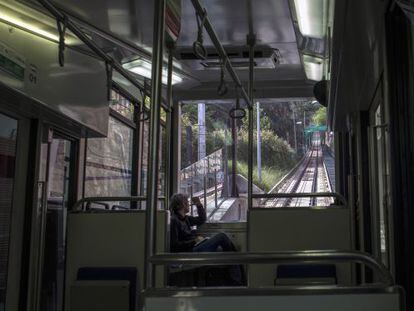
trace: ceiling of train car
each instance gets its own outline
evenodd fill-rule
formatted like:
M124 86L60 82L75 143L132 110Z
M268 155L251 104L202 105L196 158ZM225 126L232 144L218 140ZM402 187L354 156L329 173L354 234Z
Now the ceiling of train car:
M313 83L307 80L298 47L297 39L288 0L252 0L252 13L253 27L257 40L257 49L269 54L275 51L278 62L274 67L265 67L257 69L255 77L257 87L261 81L265 83L284 81L300 81L310 89ZM61 8L96 28L137 46L142 50L151 51L153 28L153 0L53 0ZM247 0L207 0L202 2L206 8L209 17L223 46L233 48L246 50L246 37L249 29ZM187 90L204 84L219 81L219 68L207 68L201 64L200 60L180 60L180 53L190 50L193 43L197 36L197 24L194 9L190 0L183 0L182 5L182 27L175 54L178 66L188 73L183 82L174 86L178 90ZM248 81L248 68L236 70L242 81ZM204 43L207 48L213 46L209 37L204 31ZM110 51L110 43L102 41L106 46ZM125 53L128 59L134 56L130 53Z

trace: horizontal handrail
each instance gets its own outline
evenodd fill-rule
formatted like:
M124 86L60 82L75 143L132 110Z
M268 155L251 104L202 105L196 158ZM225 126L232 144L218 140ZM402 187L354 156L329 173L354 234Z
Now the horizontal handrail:
M261 193L252 194L252 198L264 199L281 198L288 198L319 197L333 197L337 199L345 205L347 205L347 201L345 197L342 195L338 193L334 192L313 192L305 193L307 192L304 192L300 193L267 193L259 194Z
M223 46L219 40L217 35L207 14L207 12L200 2L200 0L191 0L197 14L204 19L203 25L206 30L222 61L222 62L236 85L241 90L239 90L246 103L249 108L253 108L253 104L250 99L241 82L236 72L231 64L230 60Z
M142 202L147 200L147 196L115 196L111 197L86 197L79 200L74 204L72 210L76 211L77 210L83 210L82 205L85 203L90 203L97 202L98 204L102 202L109 202L113 201L126 202ZM161 201L165 201L167 199L164 197L157 198Z
M176 253L168 254L164 253L155 255L150 258L151 263L158 265L175 264L200 265L212 265L235 264L258 264L281 263L328 263L326 262L337 263L352 262L364 264L378 274L384 285L389 286L394 285L394 281L392 275L383 264L367 253L355 251L325 250L314 250L312 251L296 251L241 253L232 252L220 253Z

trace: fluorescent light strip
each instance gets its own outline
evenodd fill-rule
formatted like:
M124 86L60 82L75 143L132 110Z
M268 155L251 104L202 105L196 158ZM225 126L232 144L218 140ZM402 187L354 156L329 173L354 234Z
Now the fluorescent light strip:
M294 0L294 2L300 31L302 35L312 37L318 38L322 38L325 36L326 26L326 21L324 17L324 8L328 0Z
M312 29L312 26L310 20L311 19L308 0L294 0L300 30L303 36L309 36L313 33Z
M308 79L316 81L318 81L322 80L323 74L323 67L324 65L323 60L318 60L311 58L308 56L304 55L303 59L305 72Z
M21 28L30 32L51 40L58 42L60 40L59 39L58 35L53 34L28 23L18 18L9 15L4 13L5 12L0 11L0 21L11 25L16 27Z
M142 60L136 60L125 64L122 66L130 71L147 78L151 78L152 74L152 64L146 61ZM179 83L183 81L182 77L174 73L172 75L172 83L173 85ZM162 81L163 84L167 84L167 70L163 68Z

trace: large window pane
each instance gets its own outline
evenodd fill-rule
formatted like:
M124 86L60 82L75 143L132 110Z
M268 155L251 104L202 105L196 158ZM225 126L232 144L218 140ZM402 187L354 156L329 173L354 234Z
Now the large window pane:
M298 193L317 192L329 192L333 190L334 173L333 136L327 132L326 119L326 108L321 106L317 102L306 99L292 101L275 99L254 103L253 116L253 149L249 151L248 136L248 120L247 113L242 119L235 119L231 117L236 107L234 101L212 102L185 102L182 108L181 123L181 191L193 196L199 196L206 204L208 221L246 221L248 182L248 168L249 152L253 157L253 190L254 194L275 193ZM328 206L333 202L333 198L305 198L253 199L253 207L275 208L280 207L299 207Z
M113 90L112 89L111 94L110 108L127 118L131 120L135 119L134 118L134 106L132 102L125 98L117 92Z
M149 138L149 121L145 121L142 125L141 142L140 148L141 156L141 168L140 189L140 195L146 195L147 185L148 166Z
M142 125L142 130L140 148L141 157L140 174L140 195L144 196L147 195L148 170L149 142L149 121L145 121ZM165 178L166 144L166 132L165 128L162 124L160 128L159 157L158 156L159 164L159 171L157 187L158 187L158 196L165 196L165 189L166 183ZM145 209L145 202L138 205L140 209ZM164 209L161 199L158 206L160 209Z
M131 196L132 158L133 130L115 119L110 117L109 121L108 138L103 138L89 139L87 145L87 156L85 180L85 196ZM115 204L129 208L129 203L125 202L120 202Z
M17 121L4 115L0 114L0 311L4 310L7 282L8 261L9 253L10 225L11 220L12 198L13 191L15 170L16 148L17 125Z

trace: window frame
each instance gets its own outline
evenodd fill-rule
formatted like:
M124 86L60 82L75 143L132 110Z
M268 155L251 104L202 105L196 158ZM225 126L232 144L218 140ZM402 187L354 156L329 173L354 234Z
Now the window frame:
M132 153L131 158L132 164L131 169L132 173L131 178L131 187L129 192L131 196L145 195L144 189L147 190L143 185L144 179L142 175L143 169L143 162L144 152L149 152L143 148L145 141L149 139L149 132L147 136L144 135L144 127L146 122L149 122L148 118L141 118L142 114L146 114L149 115L150 111L145 104L146 95L140 100L135 98L114 81L113 83L111 91L114 91L131 103L134 107L133 116L133 120L132 120L113 109L109 105L109 116L118 122L132 130ZM88 138L85 141L84 165L83 192L83 197L85 197L85 191L87 160L87 150ZM160 124L161 128L160 135L160 140L162 139L161 134L162 132L167 130L165 121L160 118ZM139 209L141 205L137 202L131 202L130 209ZM163 151L160 161L160 171L163 167L161 161L166 156ZM167 188L165 183L163 188ZM165 189L162 190L164 193Z

